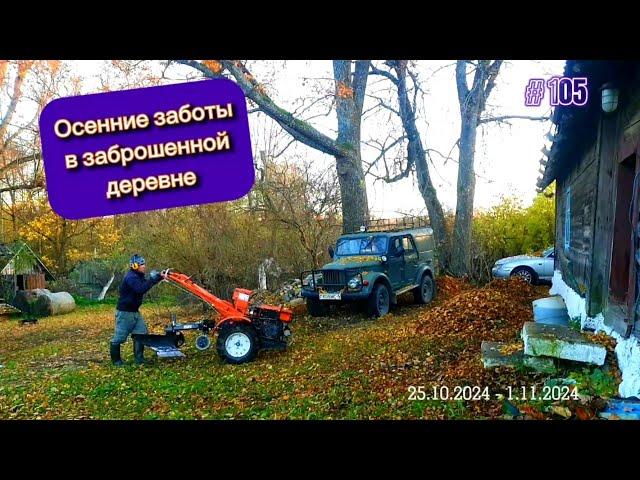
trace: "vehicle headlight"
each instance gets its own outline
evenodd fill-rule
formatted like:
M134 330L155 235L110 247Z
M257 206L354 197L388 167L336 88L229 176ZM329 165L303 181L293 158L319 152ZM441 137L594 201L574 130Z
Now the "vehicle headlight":
M508 264L502 264L498 266L498 269L501 271L507 271L511 269L510 265Z
M312 274L310 274L304 278L302 282L302 286L304 287L308 287L310 286L315 287L315 285L320 277L318 274L314 279Z
M361 283L360 278L357 276L352 278L348 281L347 286L351 289L356 289L360 287Z

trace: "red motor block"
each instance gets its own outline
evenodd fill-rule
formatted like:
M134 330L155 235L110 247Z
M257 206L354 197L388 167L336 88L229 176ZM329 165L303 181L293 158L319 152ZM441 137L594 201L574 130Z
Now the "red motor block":
M249 300L250 296L253 292L251 290L240 288L236 288L233 293L233 303L235 308L245 314L247 313L249 305Z

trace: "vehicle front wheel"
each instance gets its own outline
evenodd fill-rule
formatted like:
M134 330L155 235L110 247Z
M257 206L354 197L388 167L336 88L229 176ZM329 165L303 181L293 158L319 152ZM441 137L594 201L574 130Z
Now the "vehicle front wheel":
M259 341L255 329L252 325L245 323L234 323L223 326L217 337L216 344L218 355L227 362L233 364L239 364L248 362L254 359L258 352L259 348Z
M329 305L317 299L307 298L306 302L307 308L308 313L314 317L323 317L329 314Z
M527 267L517 267L511 272L511 276L517 276L523 279L528 283L533 285L537 283L537 276L534 271Z
M416 303L423 304L427 304L431 302L434 296L435 290L435 283L429 274L424 274L421 281L420 286L414 290L414 299Z
M368 314L373 317L379 317L388 313L390 306L390 293L388 287L382 283L377 283L374 287L368 299L367 306Z

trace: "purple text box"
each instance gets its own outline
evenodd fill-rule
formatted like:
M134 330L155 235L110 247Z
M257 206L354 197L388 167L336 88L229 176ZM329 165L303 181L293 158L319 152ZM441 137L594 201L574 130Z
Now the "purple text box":
M46 106L40 117L40 131L49 202L56 213L67 219L78 219L232 200L245 196L254 184L254 170L245 98L240 88L230 80L216 79L179 84L71 97L54 100ZM147 115L148 127L142 120L131 129L134 116ZM113 184L118 184L119 198L113 191ZM171 143L181 147L178 155L172 147ZM68 157L76 155L77 167ZM137 188L129 190L124 186L128 183ZM225 116L230 103L232 115ZM166 188L168 178L173 187ZM113 154L105 157L101 152ZM121 125L130 127L123 131Z

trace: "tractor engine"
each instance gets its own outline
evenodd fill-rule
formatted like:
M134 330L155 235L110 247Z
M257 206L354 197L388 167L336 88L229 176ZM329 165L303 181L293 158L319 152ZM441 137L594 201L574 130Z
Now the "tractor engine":
M262 343L273 348L285 348L287 339L291 333L287 321L283 319L283 313L287 319L287 314L277 307L264 305L250 307L249 312L253 323L260 337Z

